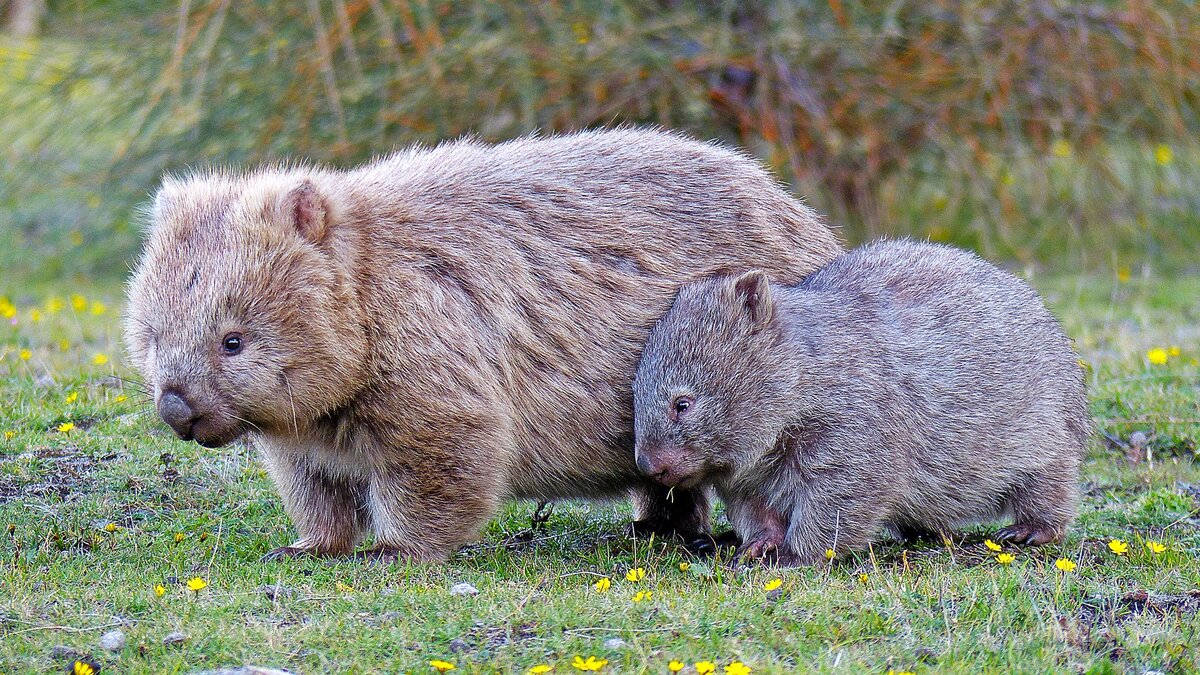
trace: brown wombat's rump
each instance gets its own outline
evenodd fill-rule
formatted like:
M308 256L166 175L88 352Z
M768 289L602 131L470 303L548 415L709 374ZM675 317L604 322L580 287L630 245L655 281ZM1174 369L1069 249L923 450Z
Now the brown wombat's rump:
M840 253L839 243L813 212L783 192L757 164L733 152L660 131L618 130L519 140L494 146L467 141L402 152L355 169L268 168L241 174L214 172L165 181L157 195L146 249L130 286L126 338L133 363L152 387L158 411L180 436L214 448L249 433L260 448L301 538L277 553L348 554L371 531L378 555L437 560L472 539L504 498L605 497L633 492L642 528L649 531L705 531L708 515L703 493L674 495L641 476L633 462L631 382L641 345L681 283L723 271L757 267L794 282Z
M902 536L948 532L956 526L1010 515L1015 522L999 535L1023 543L1040 544L1061 539L1075 514L1078 469L1090 428L1082 372L1068 339L1032 288L971 253L937 245L900 241L873 244L843 255L796 286L770 284L760 271L687 284L647 339L634 383L637 464L664 485L693 489L711 483L724 501L746 557L774 555L784 564L813 563L826 553L860 550L884 527Z

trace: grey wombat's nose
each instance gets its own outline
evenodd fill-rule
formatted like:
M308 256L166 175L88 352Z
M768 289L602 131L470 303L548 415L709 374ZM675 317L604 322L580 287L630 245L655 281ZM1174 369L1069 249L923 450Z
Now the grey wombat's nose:
M646 476L655 477L662 473L663 469L651 459L648 453L638 453L636 457L636 463L640 471Z
M199 417L183 397L177 393L169 391L164 393L161 397L158 404L158 410L163 420L184 440L191 440L191 434L193 426Z

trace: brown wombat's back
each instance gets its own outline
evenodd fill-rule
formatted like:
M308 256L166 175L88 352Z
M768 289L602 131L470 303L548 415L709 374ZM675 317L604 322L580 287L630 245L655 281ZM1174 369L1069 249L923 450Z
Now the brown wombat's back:
M836 238L812 211L783 191L758 164L735 152L657 131L617 130L542 139L528 138L490 147L467 141L399 154L347 175L351 210L367 226L362 245L378 257L359 281L373 316L399 334L423 329L403 323L417 321L439 331L471 365L460 376L504 402L521 452L513 454L512 482L515 495L585 494L620 489L612 473L635 477L630 440L632 432L630 384L640 350L651 325L665 312L680 283L721 272L759 267L780 281L795 282L842 251ZM421 273L422 316L395 316L401 289L389 280L414 271Z

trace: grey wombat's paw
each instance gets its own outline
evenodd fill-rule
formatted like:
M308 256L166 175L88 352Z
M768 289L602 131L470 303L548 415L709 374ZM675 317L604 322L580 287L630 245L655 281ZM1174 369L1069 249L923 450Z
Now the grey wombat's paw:
M713 556L721 549L735 549L741 545L741 539L734 530L729 530L719 534L710 534L706 533L688 540L685 544L686 550L695 555L702 556Z
M995 536L1002 541L1009 541L1014 543L1037 546L1048 544L1061 540L1062 534L1058 529L1044 524L1016 523L998 531Z
M260 562L273 562L288 559L316 555L312 549L292 546L282 546L274 549L260 558Z

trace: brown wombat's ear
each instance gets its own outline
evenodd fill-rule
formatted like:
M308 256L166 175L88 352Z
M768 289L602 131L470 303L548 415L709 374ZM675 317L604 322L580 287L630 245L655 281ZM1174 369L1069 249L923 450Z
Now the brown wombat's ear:
M768 324L773 319L773 303L770 292L768 280L764 272L757 270L752 270L737 277L734 282L734 288L735 296L742 309L749 317L754 325L759 326Z
M280 222L295 229L301 236L315 243L321 242L327 234L328 224L328 210L325 200L311 180L306 178L281 196L277 208Z

